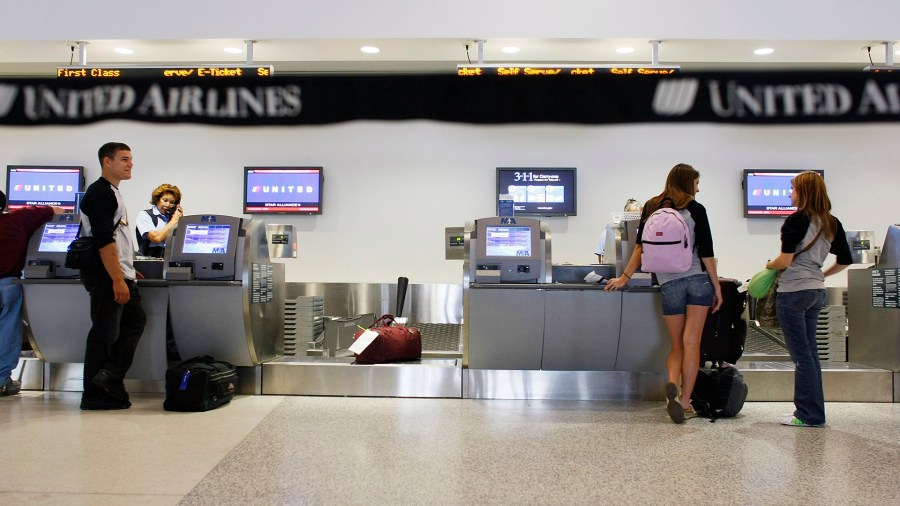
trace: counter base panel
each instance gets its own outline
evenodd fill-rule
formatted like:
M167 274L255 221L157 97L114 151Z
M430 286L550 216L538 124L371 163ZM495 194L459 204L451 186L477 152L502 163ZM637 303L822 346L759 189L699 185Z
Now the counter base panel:
M463 393L465 398L482 399L581 400L658 400L662 398L662 390L665 383L665 374L652 372L606 371L570 371L466 369L464 377Z
M334 396L451 398L461 398L461 370L458 359L423 359L419 362L369 365L352 364L352 359L325 359L285 357L262 364L262 393L277 395L311 395Z
M43 384L45 390L56 391L83 391L83 363L51 363L43 363ZM130 393L165 393L165 380L130 379L126 377L124 381L125 389Z
M665 374L653 372L603 371L529 371L462 369L458 359L424 359L419 363L371 365L352 365L349 359L305 359L283 358L255 367L239 367L239 394L351 396L495 399L592 400L661 400ZM900 402L900 373L851 363L832 363L822 362L826 402ZM749 387L748 402L790 402L793 397L793 364L788 361L741 361L737 364ZM13 373L16 378L22 369L23 390L82 391L82 364L43 363L35 359L23 359ZM164 381L126 380L126 389L133 393L165 393Z
M826 402L896 402L900 401L895 392L896 382L892 371L846 362L829 362L821 361L824 392ZM741 361L736 364L742 373L749 388L748 401L776 401L781 402L793 400L794 377L794 364L790 362Z

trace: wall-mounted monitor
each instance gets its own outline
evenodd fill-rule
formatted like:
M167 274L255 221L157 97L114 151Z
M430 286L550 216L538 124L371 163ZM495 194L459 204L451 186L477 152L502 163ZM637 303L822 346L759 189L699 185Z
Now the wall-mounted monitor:
M83 166L39 166L7 165L6 193L10 210L20 209L27 206L48 205L61 207L70 212L74 212L76 201L76 193L83 191L84 185Z
M244 167L244 214L322 214L323 167Z
M773 169L744 169L743 174L742 190L743 189L744 216L750 218L783 218L793 213L798 209L791 203L792 179L805 170ZM824 170L816 170L820 175L824 176Z
M497 171L497 190L495 195L498 199L495 209L499 206L499 195L504 194L513 195L514 211L516 216L537 216L541 217L572 216L577 215L577 203L576 168L527 168L499 167Z

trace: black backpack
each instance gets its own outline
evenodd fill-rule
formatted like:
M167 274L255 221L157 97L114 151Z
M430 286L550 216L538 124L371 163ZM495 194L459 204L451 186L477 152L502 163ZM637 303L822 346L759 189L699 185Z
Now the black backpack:
M135 228L135 234L138 247L138 254L145 256L154 256L151 251L151 241L147 238L143 237L136 225ZM159 217L153 213L153 208L142 211L149 214L152 220L153 226L156 227L158 223Z
M698 415L709 418L712 423L718 418L734 417L740 412L746 400L749 390L741 373L734 366L726 364L718 366L714 364L711 368L701 367L691 397L691 403Z

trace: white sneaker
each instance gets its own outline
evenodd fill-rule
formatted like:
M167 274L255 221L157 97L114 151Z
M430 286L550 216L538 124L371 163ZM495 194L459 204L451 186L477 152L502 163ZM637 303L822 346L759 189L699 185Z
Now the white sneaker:
M824 427L824 424L808 424L804 422L798 418L792 415L790 415L781 420L781 424L783 425L795 427Z

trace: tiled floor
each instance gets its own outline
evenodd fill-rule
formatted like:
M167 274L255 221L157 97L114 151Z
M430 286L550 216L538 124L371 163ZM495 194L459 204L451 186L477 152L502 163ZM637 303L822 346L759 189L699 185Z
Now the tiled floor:
M695 418L678 427L667 421L661 402L492 401L427 399L242 396L223 408L207 413L173 413L162 411L162 395L134 395L132 409L118 412L82 412L78 409L79 393L24 392L17 396L0 399L0 429L4 446L0 485L0 504L130 505L419 504L762 504L794 505L845 504L900 504L900 404L828 404L829 427L822 429L781 427L776 421L792 409L789 403L748 403L739 417L715 422Z

